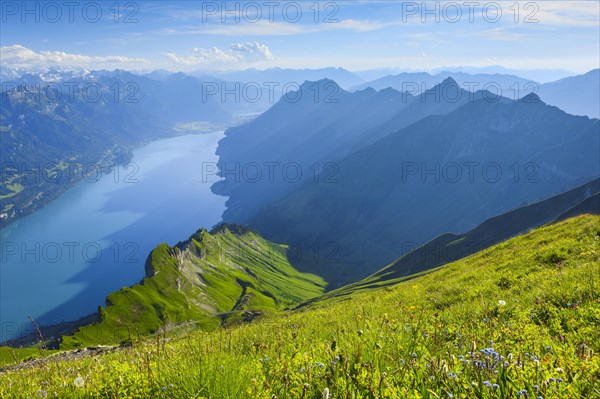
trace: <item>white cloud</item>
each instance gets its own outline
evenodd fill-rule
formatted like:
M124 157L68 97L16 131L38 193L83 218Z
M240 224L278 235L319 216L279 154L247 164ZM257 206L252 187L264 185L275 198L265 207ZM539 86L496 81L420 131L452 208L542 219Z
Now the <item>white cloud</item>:
M214 47L209 49L201 48L194 48L190 50L189 55L181 56L174 53L165 53L170 60L179 64L190 66L199 65L235 63L233 64L246 63L251 63L265 61L271 61L275 59L266 45L256 42L244 42L242 43L233 43L228 50L224 50Z
M235 55L238 58L247 62L264 61L269 61L274 59L269 49L266 45L261 44L257 42L252 43L250 42L243 43L236 43L231 45L231 53Z
M151 63L147 60L142 58L134 58L123 56L93 56L78 54L67 53L59 51L35 51L20 45L0 46L0 66L4 68L15 68L30 69L58 67L64 68L107 69L113 69L117 68L128 69L143 67Z

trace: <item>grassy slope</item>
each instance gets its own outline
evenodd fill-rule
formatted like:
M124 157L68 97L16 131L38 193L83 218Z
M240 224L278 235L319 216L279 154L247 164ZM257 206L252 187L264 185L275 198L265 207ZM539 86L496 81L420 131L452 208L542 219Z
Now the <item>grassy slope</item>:
M163 243L151 252L146 264L146 277L141 283L129 288L124 288L106 297L109 306L100 309L101 322L84 327L72 336L63 337L62 350L103 343L117 343L155 332L162 327L170 327L191 321L195 326L210 330L225 322L231 324L244 317L253 317L252 313L281 310L323 293L325 283L318 277L296 271L287 260L285 253L288 247L268 242L249 230L236 226L223 226L210 233L202 229L188 240L172 248Z
M391 285L428 273L432 269L468 256L544 224L562 220L585 213L594 214L600 213L600 179L595 180L575 189L536 203L513 210L487 220L469 232L459 235L447 233L440 236L394 261L390 264L368 277L330 292L320 297L315 297L312 301L321 301L331 297L340 297L351 294L359 290L369 289Z
M159 337L101 357L47 363L41 367L3 373L0 378L0 397L34 396L40 390L59 397L248 398L321 398L326 387L335 398L449 398L587 398L600 398L600 217L584 215L530 232L396 286L356 293L342 299L333 299L274 318L267 318L226 329ZM85 386L78 388L73 383L79 375Z

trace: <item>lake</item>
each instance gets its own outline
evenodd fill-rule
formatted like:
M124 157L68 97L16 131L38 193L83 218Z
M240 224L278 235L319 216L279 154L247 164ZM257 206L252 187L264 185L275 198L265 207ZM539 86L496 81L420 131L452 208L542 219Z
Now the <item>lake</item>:
M97 179L90 176L42 209L0 230L2 249L0 257L0 341L17 337L33 329L26 316L32 316L38 323L48 324L75 319L94 312L110 292L139 282L144 276L144 263L150 251L160 243L175 244L186 239L201 227L210 228L221 220L226 198L212 194L209 187L219 178L202 170L213 171L218 158L215 154L218 141L223 137L223 131L204 134L195 134L155 141L134 151L132 161L119 167Z

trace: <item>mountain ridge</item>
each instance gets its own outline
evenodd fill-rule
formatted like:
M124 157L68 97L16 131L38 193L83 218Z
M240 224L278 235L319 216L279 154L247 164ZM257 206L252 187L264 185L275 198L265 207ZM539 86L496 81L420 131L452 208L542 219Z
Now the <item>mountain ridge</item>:
M286 246L268 242L245 226L221 224L210 232L202 227L187 239L171 247L166 244L159 244L148 256L145 267L146 277L137 284L112 293L106 298L106 307L98 307L99 321L82 327L72 335L63 336L60 345L62 349L78 348L90 344L126 342L138 334L145 335L157 332L162 328L176 328L191 324L206 330L250 320L269 312L280 311L313 295L318 295L324 289L324 282L318 277L296 271L286 258Z

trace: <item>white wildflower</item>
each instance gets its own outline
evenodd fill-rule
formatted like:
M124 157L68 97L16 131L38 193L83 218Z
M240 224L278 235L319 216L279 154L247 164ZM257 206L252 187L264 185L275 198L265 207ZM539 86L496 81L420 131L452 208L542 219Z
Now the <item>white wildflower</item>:
M85 381L79 374L76 379L75 377L74 384L77 388L83 388L85 384Z

